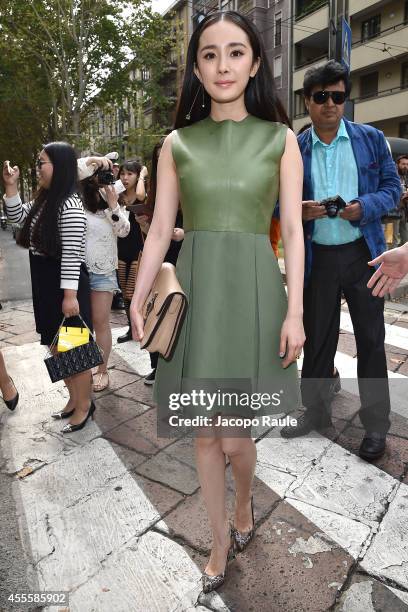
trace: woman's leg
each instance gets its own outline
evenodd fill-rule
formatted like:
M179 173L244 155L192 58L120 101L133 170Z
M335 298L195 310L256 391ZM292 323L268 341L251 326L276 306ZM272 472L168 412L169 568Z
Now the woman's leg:
M64 382L68 390L69 394L69 399L64 409L64 412L69 412L74 409L75 409L76 405L77 398L76 397L76 388L74 384L73 383L72 376L71 378L65 379L64 378Z
M73 425L80 424L87 416L91 403L91 396L92 382L91 371L87 370L73 376L68 379L69 389L72 390L75 400L75 412L70 418L69 423Z
M251 503L251 491L254 475L256 463L256 446L251 437L240 437L237 431L237 437L225 437L221 439L223 453L229 457L234 477L236 490L234 521L234 527L239 531L243 533L249 531L253 526L252 522Z
M213 544L209 561L204 571L210 575L218 575L224 571L227 556L230 545L230 538L229 525L226 513L225 502L225 457L221 445L221 439L199 429L195 442L196 465L201 489L208 515L213 537Z
M8 374L5 364L3 356L0 349L0 388L2 393L3 399L7 401L11 400L16 397L17 390L16 389Z
M92 319L97 343L103 351L103 356L104 362L98 368L98 373L106 373L107 369L108 361L112 345L112 336L109 319L113 295L112 292L104 291L97 291L91 290L91 301Z

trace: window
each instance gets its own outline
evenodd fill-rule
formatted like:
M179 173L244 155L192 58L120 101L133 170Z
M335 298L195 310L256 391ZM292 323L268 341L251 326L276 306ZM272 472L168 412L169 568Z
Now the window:
M305 105L304 98L303 90L299 90L295 92L295 117L297 117L307 115L307 110Z
M401 88L408 88L408 62L406 62L402 64L401 69Z
M381 33L381 15L376 15L362 22L361 29L361 40L364 41L374 37Z
M274 72L275 84L277 88L281 88L282 86L282 57L281 55L274 57Z
M141 72L142 80L142 81L146 81L150 80L150 74L149 69L143 68Z
M275 29L274 46L276 47L281 45L282 43L282 14L283 13L279 12L275 14Z
M378 72L373 72L360 77L360 97L364 98L367 97L372 97L378 94Z
M408 139L408 123L407 121L399 124L399 137L402 138Z

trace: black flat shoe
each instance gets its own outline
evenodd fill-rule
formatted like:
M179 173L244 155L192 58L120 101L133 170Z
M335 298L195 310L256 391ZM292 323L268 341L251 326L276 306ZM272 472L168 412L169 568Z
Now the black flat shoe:
M70 410L72 411L60 411L52 413L51 412L51 417L55 419L65 419L70 417L75 411L75 409Z
M19 394L14 384L13 380L9 376L11 384L13 385L16 390L16 394L14 398L10 400L5 400L3 397L3 400L9 410L14 411L17 406L19 399Z
M252 528L247 532L243 533L239 531L232 525L231 531L234 542L234 550L238 552L242 552L253 538L255 533L255 526L253 504L253 495L251 498Z
M117 343L122 343L133 340L131 328L129 328L127 332L123 335L117 338Z
M365 460L368 461L374 460L380 458L384 454L386 447L386 435L381 433L375 432L366 432L366 433L361 443L359 451L359 456Z
M65 425L61 431L63 433L71 433L82 429L83 428L90 417L93 419L93 415L96 408L94 403L92 400L91 403L88 413L86 417L81 423L77 424L73 424L67 423L69 424Z

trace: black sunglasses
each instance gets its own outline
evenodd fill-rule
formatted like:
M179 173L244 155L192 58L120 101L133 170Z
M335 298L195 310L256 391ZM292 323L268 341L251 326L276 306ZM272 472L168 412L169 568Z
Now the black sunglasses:
M346 99L346 93L341 91L330 91L322 90L316 92L312 94L313 101L319 105L325 104L330 97L335 105L339 105L343 104Z

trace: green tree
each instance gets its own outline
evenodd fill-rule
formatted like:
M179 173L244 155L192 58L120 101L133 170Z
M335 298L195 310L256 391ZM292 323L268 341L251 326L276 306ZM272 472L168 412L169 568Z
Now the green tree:
M164 20L155 13L141 0L28 0L13 3L8 0L0 0L0 36L4 37L9 48L20 50L22 63L35 64L39 67L42 79L42 86L48 97L51 114L51 130L55 137L62 137L76 143L80 137L81 119L88 111L95 99L114 100L122 95L122 87L125 91L129 86L124 80L124 71L136 50L143 62L150 61L156 70L164 54L157 53L155 35L163 36L161 47L165 47L167 43L162 24ZM21 79L21 73L16 72L14 81Z

